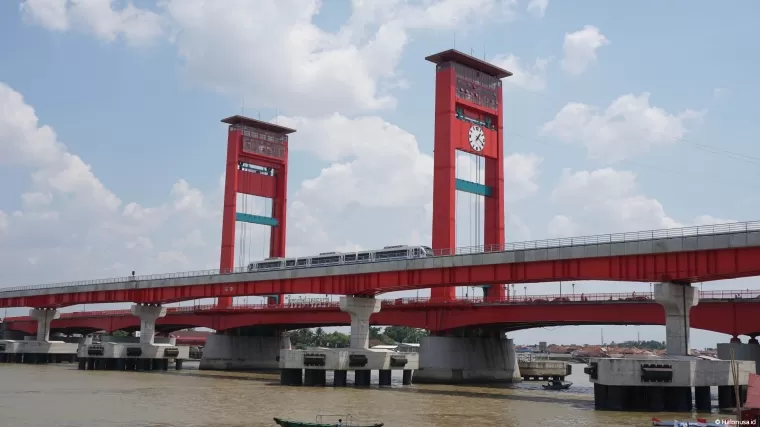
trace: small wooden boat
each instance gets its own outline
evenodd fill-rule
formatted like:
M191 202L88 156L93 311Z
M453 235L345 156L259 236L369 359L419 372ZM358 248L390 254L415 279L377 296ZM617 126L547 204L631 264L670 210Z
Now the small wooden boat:
M275 417L274 420L277 425L285 427L334 427L338 426L351 427L383 427L384 423L357 424L351 421L349 417L340 420L340 425L337 421L333 422L325 422L318 417L316 422L290 421Z
M547 384L542 385L543 388L549 390L565 390L569 389L572 385L574 383L570 382L565 382L557 380L552 380L554 381L551 381Z
M695 421L662 421L656 418L652 418L652 426L665 427L717 427L722 425L720 424L706 422L708 420L699 418Z

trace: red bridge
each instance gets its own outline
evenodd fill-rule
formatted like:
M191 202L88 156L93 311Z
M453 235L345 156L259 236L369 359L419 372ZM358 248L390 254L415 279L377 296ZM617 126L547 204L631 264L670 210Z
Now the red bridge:
M357 263L342 262L332 266L286 267L264 271L221 273L217 270L122 278L0 289L0 307L56 308L80 304L126 302L160 304L205 298L283 294L328 294L370 296L396 291L442 287L580 280L693 283L760 275L760 221L665 230L507 244L498 246L433 251L433 256ZM487 296L494 301L505 300L502 286L495 286L498 291Z
M545 295L522 297L496 302L486 302L478 298L462 299L446 302L409 298L383 301L382 310L370 317L371 324L415 327L437 332L461 328L492 326L496 325L508 331L539 327L569 325L665 325L665 315L662 306L654 302L652 294ZM156 320L156 331L165 333L193 327L203 327L221 331L229 329L254 326L293 329L322 326L347 326L350 322L348 314L340 311L337 302L324 300L311 300L307 302L281 305L238 305L222 309L211 305L168 308L167 316ZM760 308L760 291L706 291L701 293L700 303L691 310L691 327L737 336L744 335L754 337L760 334L760 317L755 315ZM128 310L62 313L60 318L52 321L51 331L65 333L88 333L98 331L135 331L140 329L140 320ZM32 334L36 333L37 321L30 317L7 317L3 323L6 328Z

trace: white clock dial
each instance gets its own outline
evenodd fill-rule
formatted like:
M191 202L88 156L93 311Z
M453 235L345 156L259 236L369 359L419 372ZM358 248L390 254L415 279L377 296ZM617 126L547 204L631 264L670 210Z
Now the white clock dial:
M473 124L469 131L469 143L471 147L474 151L481 151L484 149L486 142L485 135L481 127Z

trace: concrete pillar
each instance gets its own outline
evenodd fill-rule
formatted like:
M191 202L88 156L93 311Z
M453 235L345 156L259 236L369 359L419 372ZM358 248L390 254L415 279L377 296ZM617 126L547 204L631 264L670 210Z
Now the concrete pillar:
M390 370L380 370L379 373L379 385L382 386L390 386L392 382L392 371Z
M403 370L402 377L402 385L411 385L412 381L412 375L413 371L411 370Z
M31 309L29 315L31 317L37 320L37 341L49 341L50 331L50 327L52 320L60 318L60 313L55 309L50 309L42 308L40 309Z
M282 338L281 349L284 350L292 350L292 343L291 341L289 332L283 332L281 336Z
M140 319L140 343L154 345L155 327L155 323L157 319L166 315L166 308L159 305L143 305L137 304L132 306L131 310L132 314Z
M689 315L690 309L699 303L699 293L697 289L692 286L666 282L657 284L654 286L655 301L664 307L666 318L666 354L675 356L684 355L688 355L690 350L689 343L690 330Z
M711 411L711 395L709 386L703 386L694 388L695 394L695 404L696 408L699 412L708 413Z
M748 344L756 344L754 345L760 344L760 341L759 343L756 335L752 335L748 341Z
M371 370L354 370L355 378L354 385L360 387L366 387L370 386L371 376Z
M340 298L340 307L341 311L346 312L350 315L351 321L351 327L350 348L357 349L368 349L369 343L369 320L371 315L380 311L381 307L381 301L374 298L365 298L345 296Z
M335 370L334 373L334 378L333 385L337 387L344 386L346 386L347 382L347 371L345 370Z

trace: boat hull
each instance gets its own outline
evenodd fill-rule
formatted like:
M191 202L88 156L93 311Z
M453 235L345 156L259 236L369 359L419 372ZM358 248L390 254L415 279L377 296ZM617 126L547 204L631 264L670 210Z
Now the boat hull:
M275 417L274 420L279 426L286 427L336 427L336 423L316 423L297 421L292 421L280 419ZM356 425L353 424L349 427L383 427L385 423L376 423L372 424Z

